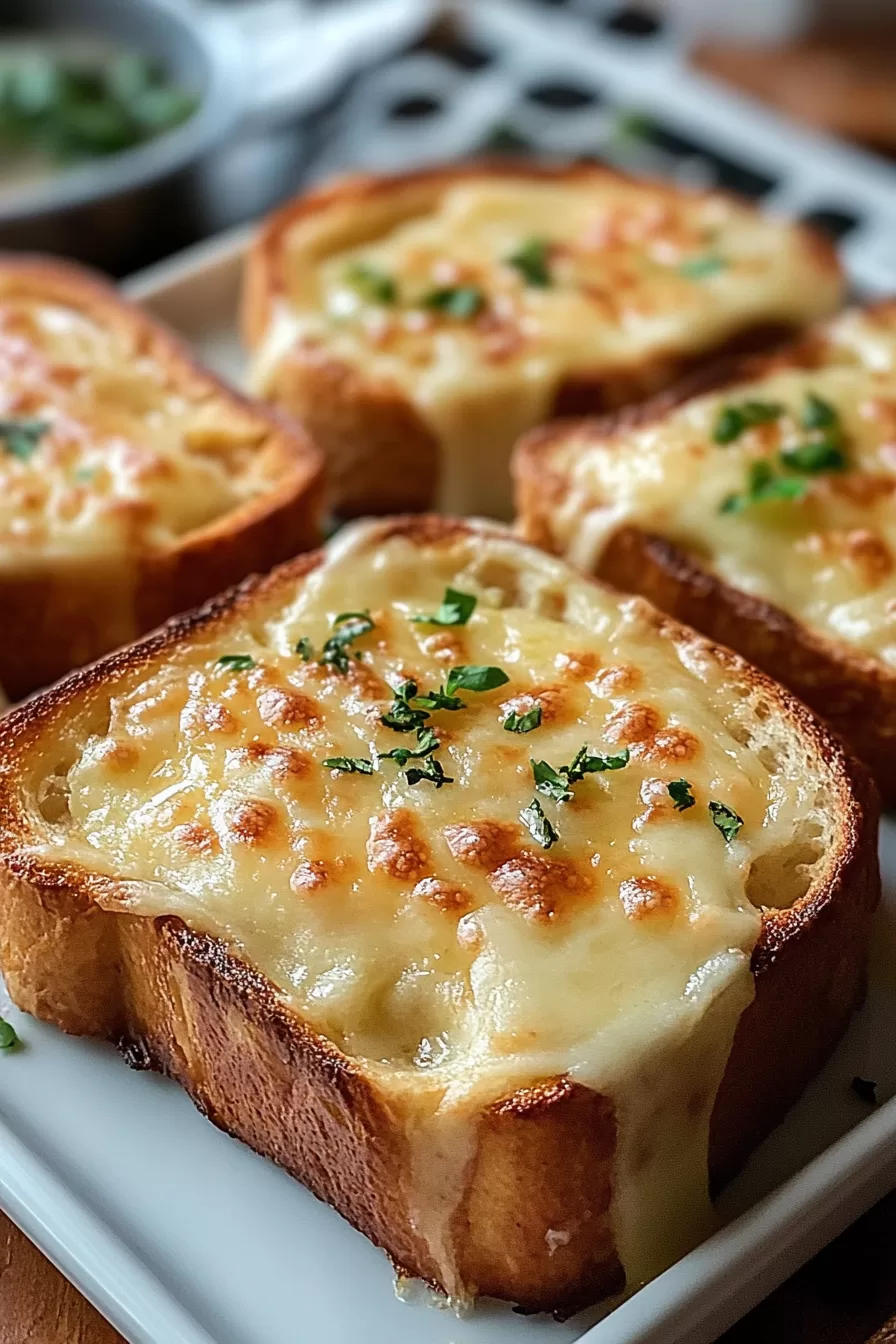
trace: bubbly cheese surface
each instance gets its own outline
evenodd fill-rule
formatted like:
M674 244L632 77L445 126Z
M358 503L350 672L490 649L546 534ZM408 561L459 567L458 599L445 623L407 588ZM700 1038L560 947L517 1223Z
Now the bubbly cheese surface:
M328 560L296 591L225 634L208 629L146 672L132 671L110 700L107 723L49 781L42 803L53 845L117 879L100 903L149 915L172 913L222 939L267 975L304 1018L381 1076L416 1081L423 1096L410 1202L451 1286L450 1214L460 1198L480 1107L518 1087L565 1074L614 1098L618 1122L616 1236L631 1284L659 1270L708 1230L707 1151L709 1118L740 1014L753 995L749 961L767 891L755 875L774 871L781 901L787 857L816 805L805 771L750 739L748 706L713 657L658 636L646 607L590 586L558 562L507 539L481 536L425 552L399 536L375 545L362 527L333 542ZM385 753L416 746L416 735L384 725L399 687L413 679L421 697L445 686L452 667L502 668L508 681L487 691L457 690L463 708L430 711L444 783L413 777L419 759L400 763ZM628 762L575 780L564 802L535 791L532 760L568 766L581 749ZM344 670L318 661L340 614L368 608L374 628L353 640ZM438 611L446 585L478 599L467 624L440 627L413 619ZM557 836L551 847L526 818L535 798ZM743 825L726 839L709 804L723 804ZM537 707L542 722L524 734L503 725ZM686 779L694 805L677 811L668 785ZM324 766L336 757L371 763L371 774ZM820 831L810 826L807 864Z
M570 488L552 522L557 540L575 562L592 568L608 538L618 526L631 522L678 542L732 586L772 602L812 628L896 666L896 310L848 313L831 325L818 367L780 370L760 380L691 401L656 423L617 438L578 443L573 436L557 456ZM739 434L734 442L717 444L714 436L722 414L752 403L779 412ZM759 498L735 509L725 502L749 492L750 472L765 463L776 481L786 479L797 496ZM839 454L817 470L794 470L787 462L808 445L832 445ZM828 407L832 424L806 429L813 398Z
M442 449L442 504L448 511L508 516L507 460L518 435L546 418L563 379L582 372L607 378L653 359L707 351L752 323L805 323L832 310L841 289L837 273L815 256L799 231L723 196L691 194L600 176L567 181L474 177L431 192L425 203L416 192L399 218L376 199L356 202L350 219L338 208L312 214L295 224L284 244L287 292L272 319L267 338L256 355L253 379L257 391L276 392L278 368L297 341L317 346L381 384L400 388L435 432ZM478 306L457 316L444 306L446 293L478 295Z
M226 405L208 387L173 373L127 329L105 324L62 304L14 295L0 296L0 566L27 566L53 555L103 556L163 549L185 534L240 506L270 485L260 468L258 446L265 434L256 421Z

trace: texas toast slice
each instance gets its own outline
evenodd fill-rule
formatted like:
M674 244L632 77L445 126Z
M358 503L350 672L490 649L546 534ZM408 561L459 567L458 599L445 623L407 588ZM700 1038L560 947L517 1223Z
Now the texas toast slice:
M811 713L752 667L636 599L624 598L496 527L428 518L370 523L339 535L325 554L302 557L68 679L0 720L0 963L17 1004L68 1031L140 1043L154 1065L178 1080L213 1121L280 1163L388 1252L396 1266L462 1300L485 1293L537 1310L569 1310L649 1278L701 1238L710 1226L709 1183L726 1177L780 1118L836 1042L863 988L870 917L879 895L874 787Z

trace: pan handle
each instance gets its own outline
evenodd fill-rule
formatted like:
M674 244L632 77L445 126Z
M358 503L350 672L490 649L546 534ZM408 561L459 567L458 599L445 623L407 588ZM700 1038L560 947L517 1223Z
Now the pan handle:
M347 0L325 8L312 7L303 0L241 0L224 11L235 25L246 57L248 94L242 125L251 130L271 128L314 110L353 72L401 47L425 31L437 9L434 0Z

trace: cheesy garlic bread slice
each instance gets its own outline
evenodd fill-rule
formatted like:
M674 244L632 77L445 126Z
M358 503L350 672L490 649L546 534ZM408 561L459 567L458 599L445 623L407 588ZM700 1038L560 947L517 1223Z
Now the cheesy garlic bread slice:
M322 458L301 431L236 394L195 364L186 347L98 279L54 260L0 258L0 623L0 680L14 699L148 630L173 613L195 605L223 587L317 543L321 501Z
M896 303L846 312L784 354L743 362L706 386L683 390L616 421L586 422L538 431L522 444L515 459L518 507L524 534L628 591L640 592L674 615L737 650L789 687L829 721L871 767L890 805L896 798Z
M500 529L426 517L357 525L319 555L302 557L63 682L0 720L0 963L15 1002L68 1031L139 1043L146 1059L181 1082L213 1121L279 1162L384 1249L403 1273L430 1281L459 1302L484 1293L536 1310L569 1310L649 1279L711 1229L710 1181L728 1174L781 1117L838 1038L862 990L870 917L879 895L874 787L810 713L759 672L634 598L623 598Z
M517 436L554 415L605 410L632 402L666 385L682 370L726 348L760 346L836 309L843 283L833 250L803 227L762 215L752 206L720 193L694 193L657 183L631 180L600 166L546 167L512 163L464 166L382 177L353 177L299 199L270 217L249 254L244 330L252 353L252 390L295 414L327 453L335 508L346 515L438 506L449 513L510 517L509 454Z

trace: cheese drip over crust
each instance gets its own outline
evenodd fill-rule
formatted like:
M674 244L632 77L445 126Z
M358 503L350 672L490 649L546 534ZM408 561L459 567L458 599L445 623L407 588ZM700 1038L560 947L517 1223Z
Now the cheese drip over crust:
M64 777L65 806L52 829L66 853L117 879L99 903L146 915L175 914L225 942L264 973L302 1017L389 1084L420 1093L408 1197L447 1286L460 1297L470 1289L456 1278L452 1215L461 1201L481 1108L519 1087L565 1074L612 1097L619 1126L614 1231L630 1285L637 1285L699 1240L711 1224L706 1175L709 1118L739 1017L754 992L749 962L761 920L746 891L752 870L777 863L813 818L816 802L797 763L750 740L751 712L724 669L698 642L679 647L658 631L655 612L576 578L562 563L492 532L425 549L366 525L341 534L324 564L292 592L279 587L249 620L201 629L157 664L125 674L108 706L108 722L75 752ZM445 686L449 668L472 665L501 667L509 681L489 691L457 690L464 708L430 713L446 783L410 782L410 769L382 754L417 742L380 722L394 705L393 689L413 678L421 695ZM578 779L567 802L535 793L530 759L568 765L583 745L608 756L630 755L626 766ZM345 672L317 661L338 615L368 607L375 628L353 641ZM437 611L446 585L478 598L467 624L441 627L412 620ZM560 838L546 850L520 818L536 796ZM733 810L744 824L727 842L708 808L713 800ZM537 705L542 723L524 735L503 726ZM695 804L677 812L668 784L686 778ZM370 775L322 766L337 757L374 763Z
M597 175L568 181L475 177L432 190L426 203L411 189L388 210L383 197L333 205L297 220L284 243L286 288L253 365L255 391L275 394L279 367L297 342L316 348L409 399L439 439L442 457L441 506L449 512L509 516L508 460L515 438L548 417L560 384L578 373L603 381L656 360L708 351L747 326L766 323L804 324L831 311L840 295L840 277L814 254L803 232L720 195L698 195ZM452 291L468 291L457 317L444 296Z
M817 632L841 640L896 667L896 308L850 313L831 324L816 368L782 368L758 380L691 401L642 429L602 440L569 436L555 458L570 487L551 524L558 544L576 563L593 569L608 538L617 527L631 522L682 545L732 586L772 602ZM803 423L809 398L820 398L834 411L843 462L834 468L805 473L780 470L781 457L827 431L807 431ZM724 510L725 501L747 487L752 465L768 461L776 473L801 481L801 497L765 499L733 512ZM712 436L725 409L751 403L781 409L781 414L745 430L734 442L718 445Z
M206 382L173 372L126 325L102 325L87 314L57 303L7 294L0 301L0 568L28 567L54 556L109 556L164 549L181 537L238 507L271 485L262 468L260 447L265 434L255 418L223 408Z

